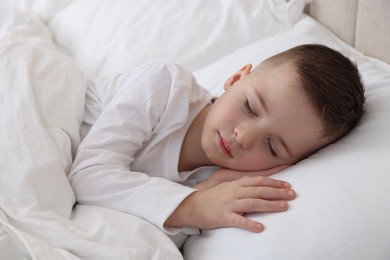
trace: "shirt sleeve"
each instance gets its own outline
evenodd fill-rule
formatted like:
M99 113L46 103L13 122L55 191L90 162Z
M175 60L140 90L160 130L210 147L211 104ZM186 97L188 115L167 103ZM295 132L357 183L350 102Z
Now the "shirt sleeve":
M137 151L143 145L144 141L149 139L163 114L173 85L173 79L168 65L162 62L148 64L139 68L128 74L120 76L114 80L104 80L105 100L102 99L102 111L79 147L69 178L79 203L97 205L118 210L144 218L169 234L175 234L181 231L180 229L168 229L164 227L164 222L182 201L186 197L196 190L163 178L149 176L145 173L132 171L131 166Z

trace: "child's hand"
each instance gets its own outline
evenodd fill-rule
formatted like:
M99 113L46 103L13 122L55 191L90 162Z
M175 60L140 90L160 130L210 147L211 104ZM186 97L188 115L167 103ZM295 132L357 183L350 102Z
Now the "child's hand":
M244 176L268 176L278 172L290 166L290 164L284 164L269 169L258 171L241 171L233 170L225 168L220 169L214 172L214 174L204 181L194 186L194 188L198 189L199 190L203 190L208 189L214 186L223 182L229 182L243 177Z
M287 210L288 206L287 201L295 198L295 193L286 182L277 180L262 176L252 177L246 176L233 181L220 183L209 189L197 191L186 198L178 207L167 220L164 225L174 227L194 227L202 229L210 229L230 226L237 227L254 232L261 232L264 228L263 224L244 217L244 213L261 212L277 212Z

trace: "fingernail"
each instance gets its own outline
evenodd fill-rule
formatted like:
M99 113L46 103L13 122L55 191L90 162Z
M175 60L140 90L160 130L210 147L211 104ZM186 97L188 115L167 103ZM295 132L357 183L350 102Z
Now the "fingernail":
M258 225L257 223L255 227L258 232L259 230L259 232L263 230L263 225L259 224Z
M290 188L290 184L286 182L284 182L283 185L285 188Z
M279 205L280 209L286 209L287 207L287 203L283 201L279 202Z
M294 198L295 196L295 192L293 190L289 190L287 193L287 194L290 198Z

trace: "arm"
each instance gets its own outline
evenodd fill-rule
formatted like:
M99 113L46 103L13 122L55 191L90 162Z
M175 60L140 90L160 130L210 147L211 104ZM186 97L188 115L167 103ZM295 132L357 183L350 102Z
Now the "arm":
M69 176L70 181L79 203L102 206L122 211L144 218L163 229L163 223L166 219L182 200L195 190L162 178L152 177L145 173L135 171L131 166L136 158L136 154L151 137L155 128L157 127L164 112L171 88L171 74L164 64L158 63L151 67L143 67L121 78L112 80L115 84L105 81L102 89L107 93L102 101L103 108L101 113L80 146Z

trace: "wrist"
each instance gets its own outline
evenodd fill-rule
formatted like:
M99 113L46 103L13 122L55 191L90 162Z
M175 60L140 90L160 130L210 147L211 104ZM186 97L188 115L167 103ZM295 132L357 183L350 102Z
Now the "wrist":
M191 208L190 204L192 199L197 192L196 190L195 192L186 197L178 206L167 219L164 224L165 227L179 228L188 227L195 227L191 221Z

